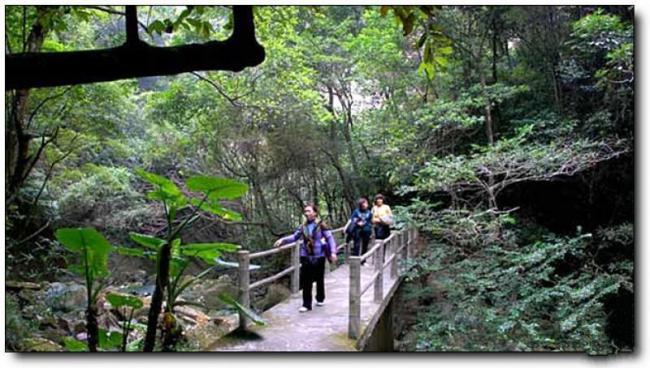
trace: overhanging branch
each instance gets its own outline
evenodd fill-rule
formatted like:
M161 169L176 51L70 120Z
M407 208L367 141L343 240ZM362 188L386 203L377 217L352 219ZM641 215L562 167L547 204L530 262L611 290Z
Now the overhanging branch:
M176 74L193 71L218 70L240 71L247 67L257 66L266 58L264 48L256 41L252 6L233 6L234 24L233 34L226 41L212 41L201 44L191 44L173 47L155 47L142 42L130 43L114 48L97 50L49 53L23 53L6 55L6 90L90 83L151 76Z

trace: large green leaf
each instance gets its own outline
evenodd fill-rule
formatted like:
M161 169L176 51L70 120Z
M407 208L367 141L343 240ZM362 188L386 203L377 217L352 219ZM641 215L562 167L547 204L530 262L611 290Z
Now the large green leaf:
M257 314L251 309L244 306L235 300L233 297L226 293L222 293L218 295L219 299L225 303L234 307L238 310L242 312L253 322L258 325L265 325L266 321L262 317Z
M183 194L182 193L179 188L169 179L159 175L151 173L139 168L135 168L135 173L143 179L156 187L161 189L163 192L171 197L176 197Z
M109 331L99 328L99 339L98 343L99 347L103 350L109 350L117 348L121 346L123 338L123 334L119 332L115 331Z
M143 307L143 303L139 297L127 294L110 293L106 295L106 298L113 307L117 308L121 307L126 306L130 307L134 309L139 309Z
M244 195L248 190L248 186L245 184L231 179L207 176L195 176L189 178L186 183L188 188L193 191L202 192L208 194L210 199L214 200L225 199L235 199Z
M198 257L204 260L209 263L214 263L216 258L218 258L222 253L227 252L233 252L240 248L240 246L235 244L225 243L193 243L181 246L181 251L183 255Z
M58 241L62 243L66 248L74 252L81 252L85 246L92 244L92 246L102 249L110 250L111 246L109 242L103 237L103 235L93 228L62 228L57 230L55 234Z
M202 201L198 199L194 198L191 201L192 204L199 207L202 210L216 215L226 220L233 221L241 221L242 217L238 212L230 210L220 205L218 202L209 200L201 202Z
M81 265L70 268L81 274L85 273L85 262L87 261L88 269L92 278L108 275L109 271L107 266L108 260L108 256L112 249L111 245L103 236L103 235L93 228L63 228L57 230L55 234L57 240L65 246L69 250L76 253L85 253L84 257L81 257Z
M117 247L113 247L118 254L126 256L143 257L145 256L145 251L141 248L131 248L119 246L115 246Z
M63 339L64 345L67 351L74 352L84 352L88 351L88 349L87 344L72 337L64 337Z
M170 259L170 266L169 273L170 277L175 278L177 278L181 276L187 266L188 262L188 260L179 256L175 256Z
M157 250L167 241L148 235L131 232L129 234L130 239L139 244L150 249L158 251Z
M137 168L135 171L137 175L154 186L154 190L147 193L147 198L154 200L159 200L164 202L167 204L171 219L175 217L175 213L177 209L187 204L188 200L177 186L169 179Z

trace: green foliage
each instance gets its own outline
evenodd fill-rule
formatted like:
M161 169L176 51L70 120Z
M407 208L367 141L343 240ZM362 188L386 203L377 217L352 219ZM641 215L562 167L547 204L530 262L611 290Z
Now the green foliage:
M99 329L99 346L101 350L107 351L114 350L120 347L122 343L123 339L123 335L119 332L115 331L109 331L105 329Z
M64 337L63 339L64 345L67 351L72 352L86 352L88 351L87 344L74 338L70 337Z
M130 239L139 244L151 250L158 251L160 248L167 241L151 236L142 234L134 233L129 234Z
M66 263L60 244L51 240L53 228L99 224L111 242L126 245L112 248L118 255L140 257L159 266L162 253L169 251L168 287L164 296L170 309L193 300L182 300L181 292L207 278L216 267L234 267L228 256L241 243L253 250L265 247L299 220L302 201L315 199L328 223L343 224L349 215L349 204L358 196L385 193L394 209L398 226L411 222L433 237L428 259L416 265L424 272L441 274L442 289L432 283L410 291L425 303L440 289L456 304L422 311L419 348L535 350L568 350L588 346L599 352L604 344L601 302L619 282L607 275L628 275L632 269L629 227L607 228L590 238L521 233L524 220L498 206L498 192L517 181L546 180L574 174L632 150L634 127L634 32L631 7L485 6L383 6L254 7L255 35L267 52L264 64L235 73L211 71L65 87L32 89L25 103L24 130L30 137L29 154L36 158L40 142L51 138L21 189L17 203L7 207L7 273L21 280L56 279L58 265ZM125 41L122 15L80 6L8 6L5 10L8 53L21 52L30 27L39 18L46 30L42 51L54 52L115 47ZM138 6L140 19L148 29L139 36L154 46L168 46L226 39L232 31L232 8L221 6ZM538 257L582 257L580 252L595 255L597 267L582 263L571 279L554 276ZM118 337L103 330L100 349L116 350ZM128 341L124 332L120 350L141 350L144 340ZM14 116L13 91L7 91L6 117ZM232 231L226 224L245 219L244 231ZM508 271L516 261L537 271ZM67 350L81 350L80 342L66 341ZM190 274L190 264L204 265L202 273ZM217 216L225 226L203 226ZM504 283L509 295L491 289ZM122 13L122 6L101 6ZM487 139L490 120L493 140ZM617 290L627 290L627 280ZM626 257L614 257L619 249Z
M153 20L148 26L147 32L160 35L164 33L172 33L181 30L190 31L198 35L204 39L209 39L210 37L215 31L209 19L205 19L205 15L211 15L206 6L201 6L191 5L179 12L177 10L174 17Z
M71 270L85 277L89 290L92 290L95 281L109 274L108 265L108 256L112 250L110 243L97 231L93 228L64 228L56 230L56 239L70 251L74 253L80 254L80 262L71 266Z
M143 307L143 303L138 297L126 294L110 293L106 295L106 298L111 305L116 308L125 307L129 307L135 309L139 309Z
M190 244L185 244L181 246L181 254L191 256L198 257L209 263L213 263L215 259L223 253L228 252L234 252L240 248L240 246L234 244L224 243L194 243Z
M248 185L229 179L204 176L196 176L189 178L186 183L189 190L206 193L211 200L234 199L241 197L248 191Z
M415 6L389 6L385 5L380 8L380 12L382 16L386 15L389 9L392 11L396 18L402 25L403 31L403 35L407 36L412 33L418 23L423 24L424 30L416 42L416 47L419 49L423 47L422 56L422 60L417 71L423 73L429 79L434 79L437 72L446 68L449 63L449 57L453 52L452 40L444 33L444 29L439 24L434 21L436 13L440 11L439 7L427 5Z
M621 140L610 142L591 141L587 139L570 139L570 135L544 144L531 139L538 128L533 125L525 125L520 128L518 134L511 138L503 139L488 147L474 146L474 153L467 155L451 155L444 157L432 157L416 175L413 185L400 188L403 193L414 191L432 192L441 191L452 193L473 190L481 191L493 198L503 189L512 183L523 180L543 180L561 174L572 174L590 167L600 161L604 161L629 149L629 142Z
M149 191L147 194L147 198L154 200L161 200L169 209L170 217L175 217L175 211L187 203L187 200L178 187L171 180L155 174L147 172L139 168L135 170L137 175L154 186L154 190Z
M594 108L586 113L593 114L585 128L588 134L602 136L618 133L630 134L633 129L633 111L632 107L634 74L633 41L633 28L631 24L622 21L619 16L605 13L601 8L573 22L570 38L566 41L565 46L571 56L561 65L562 79L572 87L580 89L584 93L577 95L585 99L575 101L577 112L583 112L580 103ZM599 104L595 102L602 98L605 103Z
M434 283L424 293L418 292L417 281L410 287L417 289L408 292L411 298L421 298L431 295L438 295L436 303L417 315L417 350L438 351L586 351L591 354L609 354L613 348L605 332L606 316L603 306L606 297L615 294L622 288L631 289L632 273L628 268L622 272L600 272L598 266L591 261L594 255L594 239L591 234L578 234L572 237L561 237L548 232L531 232L524 227L511 230L511 241L495 239L484 244L480 250L468 256L463 255L462 248L448 248L451 244L448 239L436 244L436 248L419 260L412 277L417 280L418 274L427 276ZM456 232L457 239L453 242L462 245L475 243L474 235L470 233ZM626 227L622 234L631 235L631 227ZM627 243L632 238L624 238Z
M20 351L25 349L22 342L23 340L32 336L37 330L37 325L32 321L23 317L20 304L17 296L10 293L5 293L5 347L6 351Z
M133 315L136 309L141 309L144 305L141 299L136 296L126 294L108 293L106 298L112 306L114 308L118 309L122 308L123 314L126 318L122 323L122 330L121 335L111 331L110 335L104 338L104 345L102 345L102 340L100 334L100 346L104 346L107 348L115 348L121 345L121 351L127 351L129 346L128 341L128 337L133 325ZM126 312L127 307L129 307L130 314ZM137 341L138 340L131 342L131 345Z
M86 325L88 336L88 349L92 352L97 351L97 347L102 348L106 345L101 329L98 330L97 317L97 302L98 294L101 289L106 277L109 273L108 266L108 257L113 248L103 235L93 228L64 228L56 230L55 234L57 240L73 253L80 254L79 259L79 263L71 265L70 269L74 272L84 277L87 292L86 309Z
M58 176L53 179L50 205L56 215L61 216L62 224L72 224L82 222L89 217L102 216L119 212L135 203L141 203L142 196L132 187L132 176L128 169L91 164L87 164L79 168L69 168L62 171ZM118 221L109 216L105 222L107 228L113 227Z
M187 189L203 194L201 199L188 199L173 181L162 176L138 169L137 174L144 180L153 185L153 189L147 194L147 198L161 201L164 206L168 230L166 239L134 233L130 233L130 238L140 245L157 252L157 277L167 281L166 302L163 333L163 345L165 350L173 349L178 341L175 337L179 328L173 314L176 305L201 305L192 301L183 301L179 300L183 291L210 273L212 266L196 276L185 277L184 273L189 263L189 257L199 258L214 266L222 253L235 251L240 246L224 243L200 243L182 244L180 233L189 223L197 219L197 211L206 209L215 214L223 214L225 218L241 217L235 212L223 209L218 202L222 199L236 199L245 194L249 187L236 181L218 177L196 176L188 178L186 182ZM192 212L180 225L175 225L178 210L190 203L194 205ZM155 295L162 295L166 289L157 281ZM152 299L152 308L161 308L162 298ZM148 328L155 327L159 315L150 315L155 321L149 321ZM143 253L125 251L135 255L147 255ZM145 341L145 350L148 343L152 342ZM126 338L123 345L126 350Z

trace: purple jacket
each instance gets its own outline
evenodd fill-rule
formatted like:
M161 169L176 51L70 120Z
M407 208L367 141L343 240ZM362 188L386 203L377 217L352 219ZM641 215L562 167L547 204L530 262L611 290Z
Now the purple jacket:
M314 235L314 256L321 257L329 257L337 252L337 244L330 230L323 230L320 226ZM303 234L302 225L295 230L293 234L282 239L282 245L294 242L302 238ZM300 247L300 257L308 256L308 249L304 238Z

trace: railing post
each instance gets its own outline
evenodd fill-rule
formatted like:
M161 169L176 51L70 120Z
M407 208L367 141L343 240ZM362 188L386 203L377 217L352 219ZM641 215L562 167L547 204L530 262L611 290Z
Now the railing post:
M410 259L412 256L411 242L411 238L410 233L411 235L411 231L410 227L407 231L406 236L407 245L406 246L407 255L407 259Z
M402 259L401 263L402 265L400 273L401 274L403 275L407 270L408 262L408 230L404 229L402 234L403 246L401 254L401 259Z
M347 264L349 264L350 252L350 242L345 242L344 250L344 262ZM343 240L345 241L345 239Z
M354 256L349 258L349 313L348 336L353 339L357 339L360 333L361 293L360 257Z
M250 271L249 273L250 265L250 256L249 251L245 250L241 250L237 252L239 267L239 303L248 309L250 306L250 293L249 289L250 281ZM239 329L246 329L247 319L241 310L239 313Z
M374 268L377 273L377 276L374 282L374 302L381 303L383 299L383 277L384 249L385 245L384 240L380 240L377 245L379 248L375 252L375 263Z
M393 239L395 241L391 241L391 245L390 248L391 252L390 253L393 258L391 262L391 279L393 279L397 277L398 256L397 251L401 245L401 238L402 240L401 233L398 236Z
M291 249L291 263L294 268L291 274L291 293L297 293L300 288L299 282L300 272L300 243L297 241Z
M419 237L418 233L417 228L414 227L412 230L412 241L414 249L413 248L413 253L415 253L415 247Z
M413 242L416 243L419 237L419 232L418 234L417 228L414 227L412 230L413 232Z
M373 246L378 246L377 242L380 240L376 240L374 228L371 232L371 236L369 240L368 247L369 247L368 251L369 251L375 247ZM373 265L376 260L376 259L373 255L372 259Z

